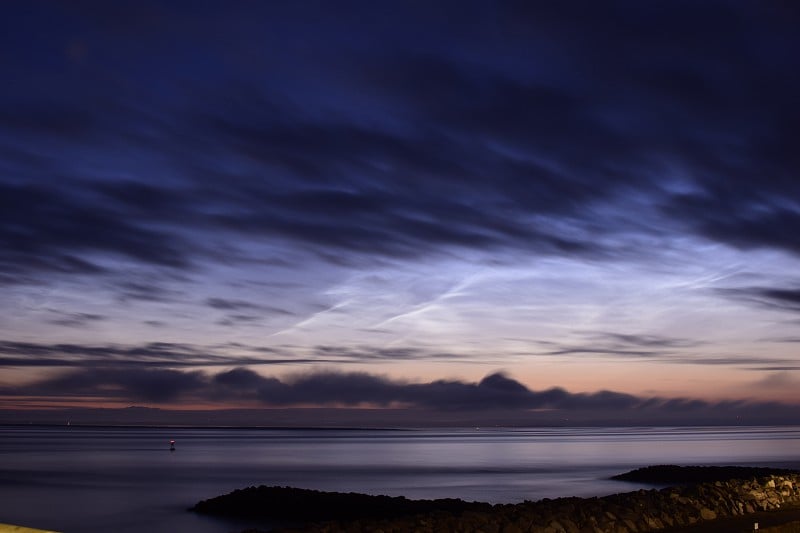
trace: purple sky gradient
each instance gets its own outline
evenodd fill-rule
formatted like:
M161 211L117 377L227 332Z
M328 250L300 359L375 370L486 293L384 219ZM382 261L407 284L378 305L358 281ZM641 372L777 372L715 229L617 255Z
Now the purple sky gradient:
M61 406L143 406L166 408L360 407L528 413L540 410L599 412L644 410L674 422L693 401L706 417L726 419L739 407L752 414L800 404L800 153L797 149L800 87L800 8L790 2L335 2L70 2L11 1L0 8L0 313L0 410ZM464 394L462 401L430 392L447 382ZM551 390L563 390L566 400L536 403Z

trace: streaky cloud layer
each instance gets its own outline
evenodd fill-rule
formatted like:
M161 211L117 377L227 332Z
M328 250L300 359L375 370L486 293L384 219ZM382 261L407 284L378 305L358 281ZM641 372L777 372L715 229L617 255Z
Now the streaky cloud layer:
M54 4L35 0L5 6L0 29L4 82L0 87L0 380L10 402L36 383L38 392L83 390L95 402L148 397L151 380L175 383L175 390L151 392L161 403L194 395L223 407L234 401L262 401L259 390L271 390L280 401L330 404L349 379L363 387L364 403L433 406L439 389L454 402L516 402L529 408L556 383L571 391L562 401L606 401L591 390L615 389L608 401L685 397L717 406L720 401L799 402L795 340L800 308L800 156L796 146L800 8L791 3L731 2L440 2L430 5L395 2L187 4L181 1ZM328 399L288 378L299 373L333 395ZM518 376L519 391L498 375L482 380L490 368ZM238 379L250 384L241 398L226 384Z

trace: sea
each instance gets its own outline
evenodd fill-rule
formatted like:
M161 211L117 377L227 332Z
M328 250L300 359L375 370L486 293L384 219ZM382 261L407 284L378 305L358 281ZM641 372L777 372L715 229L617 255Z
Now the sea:
M800 427L493 428L372 430L368 429L181 428L41 426L0 426L0 522L71 533L106 533L161 532L226 533L269 524L226 520L199 515L186 510L198 501L254 485L271 485L420 498L458 498L495 503L509 503L567 496L599 496L651 487L608 479L613 475L640 467L657 464L770 466L800 469Z

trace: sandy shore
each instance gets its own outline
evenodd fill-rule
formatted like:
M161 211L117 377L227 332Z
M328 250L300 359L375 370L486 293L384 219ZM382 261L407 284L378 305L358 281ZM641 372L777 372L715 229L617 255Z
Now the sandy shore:
M44 530L15 525L8 524L4 524L0 523L0 533L59 533L49 530Z

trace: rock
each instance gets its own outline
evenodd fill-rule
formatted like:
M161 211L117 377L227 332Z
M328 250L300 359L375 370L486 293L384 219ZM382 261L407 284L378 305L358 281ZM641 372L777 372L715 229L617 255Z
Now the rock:
M733 479L750 479L754 477L762 477L773 475L798 474L795 470L770 468L726 466L719 467L695 466L656 465L642 468L611 477L620 480L638 482L659 484L676 483L680 484L725 481Z
M705 507L703 507L700 511L700 515L703 520L712 520L716 519L717 515L717 513Z
M563 498L504 505L470 504L457 500L416 501L403 498L378 497L353 494L322 493L285 488L276 491L266 488L248 491L236 491L234 499L225 501L231 507L251 505L261 511L273 509L287 496L295 499L290 503L310 515L335 507L337 512L354 513L358 521L342 518L322 524L310 524L298 531L338 533L349 532L391 533L409 531L428 532L449 531L495 533L642 533L659 531L669 527L685 527L699 522L750 513L758 509L777 509L786 504L800 504L800 491L795 490L800 479L800 475L787 474L779 477L744 480L718 480L703 484L657 490L645 490L590 499ZM403 516L377 515L398 508L409 514ZM276 498L264 500L265 494Z
M645 522L649 529L653 530L662 529L663 525L659 519L651 517L645 517Z

